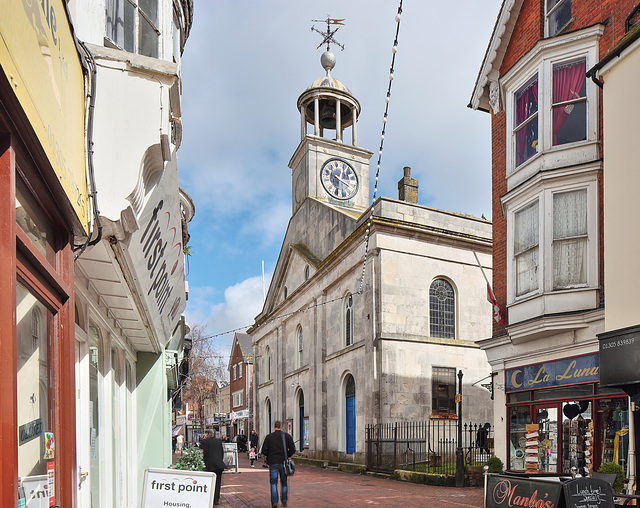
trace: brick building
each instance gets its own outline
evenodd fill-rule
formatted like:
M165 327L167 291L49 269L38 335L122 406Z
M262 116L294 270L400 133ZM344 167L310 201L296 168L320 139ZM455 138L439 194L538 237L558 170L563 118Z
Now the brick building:
M625 392L599 386L599 352L597 335L605 330L603 186L603 145L602 90L585 75L615 46L625 33L625 22L637 1L545 0L504 0L479 73L469 107L491 114L493 211L493 289L505 316L503 325L494 324L492 337L479 341L496 375L496 452L511 471L566 473L574 466L589 474L603 462L615 461L627 467L629 402ZM526 424L538 424L537 451L527 445L525 428Z
M231 437L239 434L248 436L253 427L251 423L253 412L253 349L251 336L243 333L236 333L234 339L231 350L229 364L230 384L229 382L230 400Z

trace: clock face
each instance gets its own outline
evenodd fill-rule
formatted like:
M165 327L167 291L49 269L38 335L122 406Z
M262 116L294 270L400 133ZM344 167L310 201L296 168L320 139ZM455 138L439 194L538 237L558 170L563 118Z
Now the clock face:
M340 159L335 158L327 161L323 164L320 175L322 184L326 191L333 197L337 199L344 200L349 199L357 193L358 187L358 179L355 171L349 163Z

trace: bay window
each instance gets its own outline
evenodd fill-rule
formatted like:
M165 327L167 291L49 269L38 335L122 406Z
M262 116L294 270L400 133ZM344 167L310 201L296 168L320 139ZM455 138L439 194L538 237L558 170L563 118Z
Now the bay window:
M597 183L598 166L594 165L577 174L560 177L549 171L503 199L507 220L507 254L510 261L507 265L507 304L510 308L510 322L514 323L540 314L583 309L596 305L596 291L598 286Z
M602 26L594 26L578 32L541 40L500 79L508 125L506 145L506 165L507 185L509 190L518 186L540 171L573 165L595 160L599 158L597 142L598 108L598 90L596 85L586 78L586 71L598 58L597 42L603 31ZM557 10L570 3L565 0L553 3Z

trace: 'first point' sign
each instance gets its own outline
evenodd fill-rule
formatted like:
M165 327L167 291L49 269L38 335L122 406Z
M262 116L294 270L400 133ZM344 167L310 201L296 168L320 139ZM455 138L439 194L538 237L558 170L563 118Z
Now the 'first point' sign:
M156 469L148 468L145 472L142 499L142 508L166 508L170 507L183 508L196 508L212 506L213 502L216 477L214 473L199 471L187 471L171 469Z

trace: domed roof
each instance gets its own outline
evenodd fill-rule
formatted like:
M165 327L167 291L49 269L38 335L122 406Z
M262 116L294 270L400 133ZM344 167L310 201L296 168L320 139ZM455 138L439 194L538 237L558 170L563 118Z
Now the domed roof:
M348 94L352 95L349 89L340 81L330 76L325 76L316 79L307 87L305 91L307 91L318 88L331 88L339 90Z

